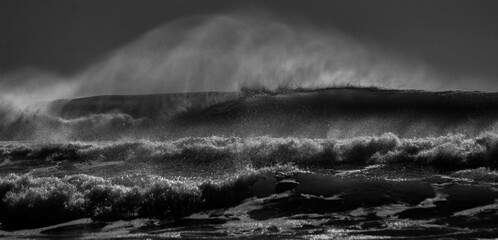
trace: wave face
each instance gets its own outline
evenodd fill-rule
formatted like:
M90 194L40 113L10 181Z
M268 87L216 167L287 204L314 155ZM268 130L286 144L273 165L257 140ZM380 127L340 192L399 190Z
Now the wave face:
M311 91L247 91L243 93L195 93L137 96L106 96L69 100L60 100L47 103L40 103L32 106L30 111L12 113L8 108L4 107L0 118L8 118L0 128L1 140L95 140L138 139L165 140L187 137L228 136L244 137L259 136L319 138L347 138L370 135L381 135L388 131L405 138L435 136L460 133L470 136L476 136L487 131L494 131L498 117L498 95L493 93L463 92L431 92L345 88Z
M268 237L283 238L385 238L389 237L424 238L490 238L498 236L496 225L498 218L498 135L494 129L498 103L498 94L459 92L432 93L426 92L344 88L313 91L247 91L243 93L201 93L136 96L107 96L40 103L21 113L5 106L1 115L0 170L0 237L76 237L109 238L117 235L129 238L207 237L220 238Z

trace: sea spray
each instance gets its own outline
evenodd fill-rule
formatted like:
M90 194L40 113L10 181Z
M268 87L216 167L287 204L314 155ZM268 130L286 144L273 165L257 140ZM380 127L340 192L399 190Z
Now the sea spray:
M70 175L62 177L33 177L29 175L10 174L0 178L0 213L0 223L12 227L20 226L27 227L33 227L37 225L47 225L79 218L89 217L102 220L111 220L139 218L177 219L199 211L222 207L228 207L239 203L248 197L269 195L274 192L271 186L269 192L253 186L260 181L274 181L274 173L283 171L292 174L296 169L291 167L275 167L256 170L248 170L235 175L225 180L196 182L188 179L178 179L174 180L152 175L140 175L134 174L105 178L82 174Z
M212 137L184 138L172 141L149 141L145 140L108 142L39 143L11 143L5 142L0 144L0 160L19 161L50 161L55 162L66 161L75 163L90 161L106 162L123 161L132 164L148 163L157 165L166 164L187 165L201 168L211 164L262 167L280 164L292 164L302 167L329 168L343 164L367 165L384 164L412 164L422 166L430 166L442 170L453 170L482 167L497 168L498 138L495 133L487 133L477 137L470 138L459 134L436 137L416 138L400 138L390 132L379 136L370 136L347 139L274 138L268 137L238 138Z

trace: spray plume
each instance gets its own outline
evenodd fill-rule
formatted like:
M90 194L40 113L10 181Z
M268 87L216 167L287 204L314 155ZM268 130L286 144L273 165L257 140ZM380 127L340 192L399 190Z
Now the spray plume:
M1 93L3 97L20 106L25 106L35 101L98 95L123 94L140 94L209 91L236 91L243 87L254 87L272 89L283 87L315 88L346 85L359 86L373 86L387 88L411 88L431 90L437 90L439 86L427 80L431 74L421 63L403 60L399 57L363 43L335 30L321 31L302 24L292 24L260 12L254 12L250 15L238 13L222 15L189 17L165 24L147 33L138 39L112 52L102 59L76 74L72 76L62 76L37 70L21 70L0 77Z

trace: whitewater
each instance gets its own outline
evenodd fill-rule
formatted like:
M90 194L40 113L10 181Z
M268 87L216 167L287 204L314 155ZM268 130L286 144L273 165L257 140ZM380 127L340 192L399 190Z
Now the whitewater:
M242 238L261 239L344 238L348 239L401 238L490 238L498 234L495 224L498 214L498 133L496 129L498 117L498 95L493 93L471 92L435 92L345 87L313 90L297 89L244 89L240 92L207 92L143 95L112 95L38 102L22 110L7 106L1 107L0 144L0 236L8 238L71 238L94 239L121 238Z

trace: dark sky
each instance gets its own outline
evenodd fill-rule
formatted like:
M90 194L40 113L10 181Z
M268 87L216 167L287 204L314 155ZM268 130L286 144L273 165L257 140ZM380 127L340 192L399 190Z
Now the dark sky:
M224 0L57 0L0 0L0 74L27 67L33 67L68 75L78 72L109 52L122 46L154 28L170 21L191 15L221 13L253 7L290 18L303 19L313 26L322 29L332 28L337 29L356 38L370 42L403 55L419 59L437 70L449 75L473 75L485 78L489 81L498 81L498 1L462 0L274 0L248 1Z

